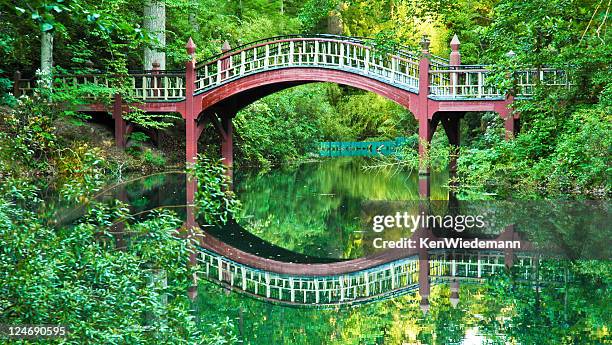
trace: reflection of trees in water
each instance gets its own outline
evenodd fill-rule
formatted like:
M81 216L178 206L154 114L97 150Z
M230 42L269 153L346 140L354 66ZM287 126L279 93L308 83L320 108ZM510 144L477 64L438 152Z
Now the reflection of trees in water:
M362 170L363 159L352 157L326 160L316 163L304 164L296 168L277 170L261 175L244 175L237 178L236 188L238 196L243 205L242 223L246 228L262 238L287 249L321 257L357 257L363 252L359 248L361 235L354 232L362 228L360 218L363 202L369 200L418 200L417 176L393 170L367 171ZM433 194L441 198L446 196L444 188L439 184L433 187Z
M437 344L458 344L470 334L475 334L488 340L492 344L599 344L609 340L610 308L610 275L612 267L608 261L580 261L576 262L544 260L539 268L541 281L552 275L567 272L572 278L571 283L549 284L541 282L538 289L533 282L521 282L511 274L505 273L492 277L484 284L460 284L460 303L455 309L449 301L450 291L448 285L439 285L432 287L430 298L431 307L428 314L424 316L419 306L419 297L414 294L360 306L327 310L281 307L253 300L234 293L228 295L220 293L221 288L211 284L203 284L196 304L203 329L226 316L238 319L242 308L243 338L247 344L393 344L410 343ZM237 323L227 331L239 334Z

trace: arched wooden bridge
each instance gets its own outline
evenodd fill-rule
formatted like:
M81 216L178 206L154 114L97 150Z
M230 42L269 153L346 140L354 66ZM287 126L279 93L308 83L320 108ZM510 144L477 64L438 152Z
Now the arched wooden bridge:
M438 124L442 124L451 145L459 145L459 120L466 111L496 111L504 120L509 138L517 132L519 114L513 113L509 107L514 98L530 98L536 85L568 87L569 83L566 72L553 69L524 70L515 73L516 95L504 94L488 81L490 71L486 66L462 66L457 36L450 42L451 52L449 60L431 55L429 51L429 41L425 36L421 43L422 51L417 54L402 46L393 50L379 49L373 40L328 35L275 37L254 42L232 49L226 43L221 54L210 58L198 64L195 59L196 46L190 38L185 48L191 57L184 71L164 71L156 69L127 75L128 95L115 95L112 109L94 101L82 107L81 111L111 111L115 122L115 137L118 146L124 147L132 126L124 120L123 113L128 110L126 102L139 101L138 107L150 113L180 113L185 121L187 162L193 162L198 152L197 141L208 122L212 122L220 133L224 162L229 166L233 164L232 120L237 111L256 100L275 92L297 85L315 82L330 82L351 86L376 93L397 102L411 111L419 122L420 154L424 153ZM91 84L110 87L117 78L101 74L57 75L64 85L77 86ZM35 80L23 79L17 74L14 88L15 95L29 94L35 91ZM455 168L457 162L451 162L451 171ZM428 184L423 192L428 195ZM425 167L420 173L428 174Z

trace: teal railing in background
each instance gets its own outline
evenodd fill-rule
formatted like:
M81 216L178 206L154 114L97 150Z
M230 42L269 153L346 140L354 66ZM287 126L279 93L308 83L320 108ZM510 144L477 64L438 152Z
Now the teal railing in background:
M399 137L394 140L386 141L351 142L319 142L319 155L323 157L354 156L366 156L389 155L396 154L397 152L402 146L411 144L409 138Z

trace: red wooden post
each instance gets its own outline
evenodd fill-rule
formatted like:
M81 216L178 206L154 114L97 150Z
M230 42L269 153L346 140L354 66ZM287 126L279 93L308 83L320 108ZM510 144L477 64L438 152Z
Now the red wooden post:
M423 248L419 248L418 252L419 258L419 269L418 276L419 294L421 298L420 304L423 314L427 314L429 310L430 281L430 270L428 254L427 249Z
M463 114L454 112L444 114L444 116L441 120L444 129L448 139L449 143L453 148L457 152L451 152L449 163L449 173L454 174L457 169L457 165L458 151L460 143L460 120Z
M449 59L450 66L461 66L461 56L459 50L460 42L456 34L455 34L452 39L450 43L451 51ZM458 73L452 73L450 78L451 88L451 93L453 96L457 95L456 85L458 85Z
M231 60L228 56L227 58L224 58L221 62L221 70L223 71L220 71L221 75L221 81L230 77L230 73L229 70L231 66ZM226 39L223 44L221 49L223 54L224 54L232 49L231 48L228 41Z
M195 82L195 64L196 66L195 54L196 46L191 37L190 37L186 45L186 49L191 58L186 64L185 90L185 110L186 132L186 163L194 163L198 152L197 145L198 136L197 135L197 114L195 114L194 100Z
M152 63L152 76L151 80L152 96L156 97L160 96L160 86L159 84L161 79L159 78L160 68L160 64L157 60Z
M451 305L455 308L456 308L459 302L459 282L456 278L454 280L450 282L450 289L451 293L449 298Z
M222 122L223 132L221 136L222 140L221 145L221 152L223 160L223 164L227 167L226 171L231 180L233 177L233 131L232 116L226 116L221 119Z
M20 84L21 78L21 72L19 71L15 71L14 76L13 94L16 98L21 96Z
M429 40L425 34L421 42L422 50L422 57L419 63L419 79L418 114L416 114L419 121L419 154L422 160L427 154L427 146L431 139L433 133L428 111L429 78ZM429 168L427 164L420 164L419 171L420 174L429 174Z
M499 114L504 118L506 131L505 136L506 140L510 140L514 138L518 132L518 126L519 122L518 117L516 119L512 110L508 109L514 100L514 90L510 90L512 91L506 96L506 104L507 102L506 109L509 110L504 113L506 114ZM511 49L506 55L510 59L514 59L516 55ZM508 74L508 78L512 78L512 75Z
M519 120L517 116L515 119L515 115L512 109L508 109L514 100L514 96L511 94L507 96L506 103L506 108L504 114L499 114L504 118L505 136L506 140L510 140L514 138L518 134L519 126Z
M461 56L459 50L460 42L457 35L455 34L450 42L451 52L449 60L451 66L459 66L461 63Z
M514 252L512 248L508 248L504 249L504 262L505 266L509 269L514 265ZM515 240L515 237L514 224L510 224L500 236L504 238L504 240Z
M195 214L195 195L197 188L197 181L190 175L188 174L186 184L186 221L183 227L184 235L191 241L196 241L196 237L194 235L194 229L198 226ZM197 296L197 291L198 281L197 276L194 272L192 284L188 289L188 295L193 301ZM188 266L193 267L197 265L197 254L193 246L189 257Z
M126 147L126 143L127 125L125 121L122 116L122 98L121 94L117 93L114 97L113 111L113 115L115 131L115 142L117 147L122 149Z
M422 50L422 57L419 63L419 92L418 99L417 116L419 123L419 187L419 193L421 197L429 198L430 194L430 179L429 175L430 171L427 160L428 146L431 141L431 138L435 130L435 127L429 117L428 100L429 90L429 71L430 67L429 54L429 46L430 42L428 37L425 34L421 42Z

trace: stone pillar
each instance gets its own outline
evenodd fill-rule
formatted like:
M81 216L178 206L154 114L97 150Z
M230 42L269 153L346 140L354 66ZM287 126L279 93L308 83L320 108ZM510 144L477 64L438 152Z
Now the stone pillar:
M196 66L195 54L196 46L190 36L186 46L187 53L191 56L191 60L186 63L185 94L185 112L184 116L186 124L186 161L189 165L195 162L198 150L197 145L198 136L197 133L197 114L195 114L194 100L195 82L195 64Z

